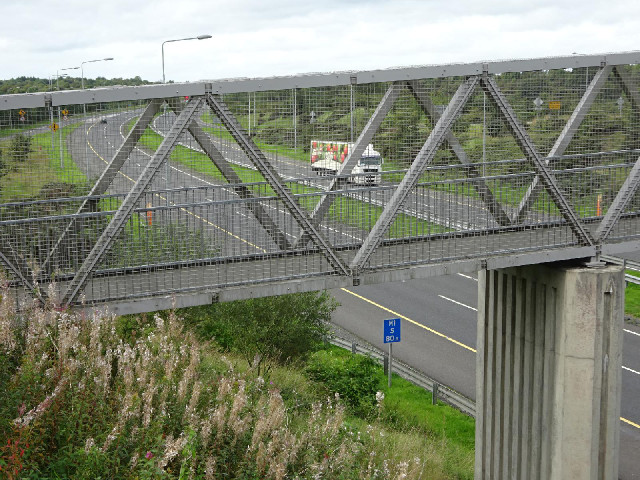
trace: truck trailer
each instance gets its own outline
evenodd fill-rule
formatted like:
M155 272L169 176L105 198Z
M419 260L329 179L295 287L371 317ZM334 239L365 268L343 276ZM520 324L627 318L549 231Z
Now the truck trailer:
M353 148L353 144L344 142L330 141L312 140L310 152L312 171L319 175L337 175L340 171L344 162ZM371 185L378 185L381 181L381 175L383 159L380 153L374 149L371 143L365 149L357 163L354 167L348 180L353 183Z

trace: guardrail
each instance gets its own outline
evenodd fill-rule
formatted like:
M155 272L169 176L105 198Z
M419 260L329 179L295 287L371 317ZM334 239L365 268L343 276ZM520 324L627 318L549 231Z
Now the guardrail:
M611 263L619 265L623 265L627 269L631 269L640 272L640 263L612 256L602 255L601 260ZM629 283L640 285L640 277L628 274L625 274L625 280Z
M475 417L475 402L456 391L430 378L423 373L418 371L394 358L393 363L393 372L414 384L432 392L432 397L434 405L439 400L455 408L468 415ZM337 337L331 337L329 340L332 344L348 350L355 354L364 354L369 356L384 365L387 365L388 359L387 354L374 347L360 345L360 344Z

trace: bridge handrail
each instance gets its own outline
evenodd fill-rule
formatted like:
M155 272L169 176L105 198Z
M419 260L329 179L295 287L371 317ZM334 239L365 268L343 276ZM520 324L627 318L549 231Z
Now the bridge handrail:
M618 265L623 265L627 268L640 272L640 263L628 260L613 256L603 255L600 258L604 261ZM630 274L625 274L625 280L629 283L640 285L640 277L635 276Z
M362 84L448 77L456 76L461 77L481 74L485 71L490 74L573 68L596 67L603 65L624 65L640 63L640 50L607 54L577 55L435 65L401 67L364 71L349 71L303 74L274 77L222 79L206 80L197 82L132 86L104 87L92 89L5 95L0 96L0 111L13 109L52 106L138 100L146 100L157 98L204 95L208 91L218 94L321 87L345 86L353 84Z

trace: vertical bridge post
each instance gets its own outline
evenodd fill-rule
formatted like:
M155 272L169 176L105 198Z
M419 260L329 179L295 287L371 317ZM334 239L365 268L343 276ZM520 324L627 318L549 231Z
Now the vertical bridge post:
M618 479L618 464L621 388L622 329L624 297L624 272L621 266L593 268L555 264L545 264L480 272L478 323L476 438L475 480L518 478L549 480Z

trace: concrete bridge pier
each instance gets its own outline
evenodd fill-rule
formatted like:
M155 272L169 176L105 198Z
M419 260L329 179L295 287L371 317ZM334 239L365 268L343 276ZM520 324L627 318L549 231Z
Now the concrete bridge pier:
M478 317L475 480L529 479L536 480L617 480L621 390L621 367L625 279L622 266L591 268L576 264L552 263L480 272Z

